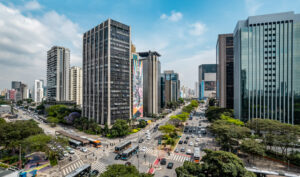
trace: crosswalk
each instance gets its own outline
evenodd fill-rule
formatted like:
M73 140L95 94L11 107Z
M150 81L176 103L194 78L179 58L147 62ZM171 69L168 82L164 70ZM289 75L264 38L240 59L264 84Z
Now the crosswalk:
M78 160L62 168L62 172L63 176L65 176L73 171L78 168L84 165L83 161L82 160Z
M104 172L105 170L106 172L106 165L98 160L97 162L92 164L92 170L96 170L95 169L99 171L100 173L100 174Z
M189 161L191 160L191 156L182 154L172 153L169 157L169 159L180 162Z

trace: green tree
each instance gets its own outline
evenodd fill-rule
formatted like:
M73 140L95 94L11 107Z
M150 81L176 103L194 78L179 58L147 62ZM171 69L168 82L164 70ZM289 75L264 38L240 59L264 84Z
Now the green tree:
M150 177L154 176L150 174L140 173L139 172L136 168L135 166L131 165L127 166L122 164L113 164L108 166L106 171L101 174L100 173L100 177Z
M22 141L22 147L24 147L27 153L28 152L34 152L39 151L46 152L48 150L47 145L50 141L51 141L52 137L44 134L36 134L38 135L33 135L28 137Z
M0 124L5 124L6 122L4 118L0 118Z
M245 139L247 140L243 140L241 145L240 147L243 152L249 153L253 158L253 162L254 160L255 155L264 155L265 153L265 147L264 145L259 143L253 139Z
M225 108L221 108L214 106L210 106L205 112L205 114L207 118L210 122L214 122L213 121L221 119L221 116L222 114L226 116L233 117L234 117L233 112L233 111L234 110Z
M175 169L177 176L178 177L205 177L205 176L202 172L202 166L197 163L186 161L185 161L183 165L184 166L181 166Z
M145 128L147 126L147 122L144 120L140 120L138 126L136 127L141 128Z
M179 98L178 101L179 104L184 104L184 99L183 98Z
M215 106L216 102L216 99L214 98L210 98L209 100L209 104L208 102L209 106Z
M129 126L126 120L121 119L117 119L110 130L110 137L122 137L128 135L130 131L129 128Z
M176 130L175 126L170 124L165 124L167 125L163 125L159 127L159 130L166 134L170 134L176 132Z

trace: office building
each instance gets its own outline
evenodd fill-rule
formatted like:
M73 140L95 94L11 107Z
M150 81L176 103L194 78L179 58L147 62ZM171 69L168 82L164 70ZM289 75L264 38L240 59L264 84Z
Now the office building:
M130 31L130 27L126 25L110 19L109 19L104 22L87 31L83 36L83 116L92 119L101 124L106 124L111 125L118 119L124 119L126 120L131 119L131 72Z
M70 70L70 85L69 83L70 88L69 92L70 96L70 101L75 101L77 106L78 105L81 106L82 104L82 69L80 67L73 66Z
M21 89L22 82L18 81L12 81L11 89L14 90L14 96L10 96L10 99L16 101L18 101L22 100L22 95L23 93ZM15 99L11 99L12 97Z
M161 71L161 67L159 59L160 55L158 52L153 51L149 51L147 52L142 52L138 53L141 61L142 61L143 65L143 108L144 116L147 116L153 114L157 114L160 112L161 108L161 87L160 85L161 79L160 75Z
M219 106L225 108L233 109L233 101L234 87L233 80L234 82L233 61L233 35L232 33L230 34L219 34L218 37L216 48L216 62L217 66L216 77L216 98Z
M163 107L164 107L170 102L177 102L180 97L180 82L178 73L176 73L172 70L166 70L168 71L164 71L164 73L162 73L164 83L163 84L164 92L163 90L164 96L163 102L165 103Z
M199 83L197 82L195 82L195 87L194 91L195 95L194 94L195 98L199 98Z
M211 98L216 96L216 64L203 64L199 66L198 70L198 74L199 92L199 99L204 99Z
M271 119L280 121L284 123L295 124L300 124L300 43L300 14L294 14L294 12L281 13L248 17L248 20L243 20L238 22L234 31L234 109L235 117L245 121L247 121L253 118Z
M70 50L66 48L57 46L53 46L47 53L47 98L48 100L61 101L68 101L69 99L69 80L70 58Z
M28 99L29 97L29 90L27 85L22 83L21 86L21 93L22 97L21 95L23 101L23 99Z
M14 89L10 89L12 90L9 90L8 94L9 98L9 100L16 101L16 92L18 92Z
M44 81L42 80L35 80L34 83L34 89L33 98L34 102L38 103L43 101L44 95Z
M133 73L132 80L133 106L133 118L143 117L143 61L139 59L139 57L137 53L132 53L132 69Z

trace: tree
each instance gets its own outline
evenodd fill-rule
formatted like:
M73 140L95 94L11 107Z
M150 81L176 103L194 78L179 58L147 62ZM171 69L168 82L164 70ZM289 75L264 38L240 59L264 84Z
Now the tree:
M183 98L179 98L178 101L179 104L184 104L184 99Z
M170 124L165 124L167 125L163 125L159 127L159 130L166 134L170 134L175 132L176 130L175 126Z
M252 155L253 159L254 162L254 156L257 155L264 155L265 153L265 149L264 145L263 145L259 143L253 139L245 139L247 140L243 140L241 145L240 147L242 151L248 153Z
M52 137L44 134L38 134L36 135L30 136L23 140L22 143L22 147L24 147L27 153L28 152L33 152L40 151L45 152L49 149L47 149L47 144L51 141Z
M135 166L131 165L125 166L127 165L119 164L113 164L108 166L106 171L100 174L100 177L150 177L154 176L150 174L140 173L139 172L136 168Z
M144 120L140 120L138 126L136 127L141 128L145 128L147 126L147 122Z
M209 100L209 104L208 102L209 106L215 106L216 102L216 99L214 98L210 98Z
M185 161L183 165L184 166L181 166L175 169L177 176L178 177L193 177L191 176L205 177L205 176L202 172L202 170L201 165L198 164L193 162Z
M122 137L128 135L130 131L129 132L129 127L126 121L126 120L121 119L117 119L113 125L110 131L110 137Z
M5 124L6 122L4 118L0 118L0 124Z
M231 109L224 108L220 108L215 106L211 106L205 111L205 115L210 122L212 122L216 120L221 119L221 116L222 114L227 116L231 117L235 116L233 114L233 110Z

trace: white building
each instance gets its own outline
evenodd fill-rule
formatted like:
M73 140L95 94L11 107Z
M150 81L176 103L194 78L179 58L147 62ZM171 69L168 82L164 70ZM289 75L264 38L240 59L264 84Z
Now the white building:
M33 96L34 98L34 102L42 102L44 95L44 81L42 80L35 80L34 85L34 92Z
M82 69L80 67L72 66L70 70L70 96L69 96L71 101L75 101L77 105L82 105Z

